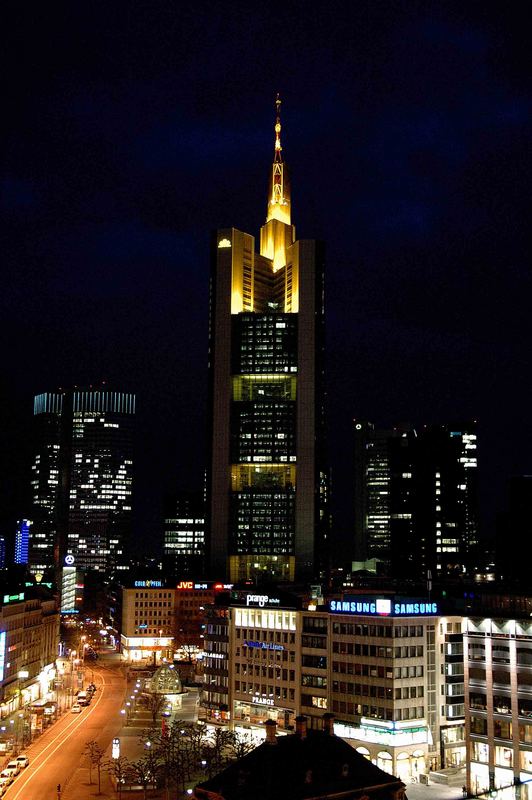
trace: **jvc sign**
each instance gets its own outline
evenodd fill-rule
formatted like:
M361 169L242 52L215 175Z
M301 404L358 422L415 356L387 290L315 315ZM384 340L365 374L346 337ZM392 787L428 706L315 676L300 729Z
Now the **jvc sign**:
M329 607L331 612L357 615L378 616L422 616L438 614L438 603L418 599L386 598L358 598L356 599L330 600Z

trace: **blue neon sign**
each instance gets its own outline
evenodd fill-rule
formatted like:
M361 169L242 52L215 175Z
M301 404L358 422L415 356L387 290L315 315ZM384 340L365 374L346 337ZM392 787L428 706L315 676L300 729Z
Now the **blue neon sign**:
M353 599L349 598L341 600L330 600L329 609L332 613L338 613L369 616L417 616L438 615L438 603L424 600L400 598L361 598Z

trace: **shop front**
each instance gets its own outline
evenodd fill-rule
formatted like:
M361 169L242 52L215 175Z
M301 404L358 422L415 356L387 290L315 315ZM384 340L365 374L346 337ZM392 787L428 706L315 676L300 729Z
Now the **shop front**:
M268 698L257 696L248 700L242 701L236 700L234 703L234 713L233 717L235 724L239 722L246 723L250 725L261 726L268 720L274 720L280 730L293 730L295 726L295 711L290 709L282 708L275 706L273 698Z
M419 780L419 776L426 773L429 769L427 728L423 726L396 728L397 723L392 723L388 726L386 721L371 720L363 718L360 726L354 726L336 721L334 728L335 734L345 739L362 755L387 773L395 775L405 782L409 782L413 779Z
M173 660L173 636L149 637L130 637L121 635L121 651L123 660L135 664L148 664L159 665L165 662Z

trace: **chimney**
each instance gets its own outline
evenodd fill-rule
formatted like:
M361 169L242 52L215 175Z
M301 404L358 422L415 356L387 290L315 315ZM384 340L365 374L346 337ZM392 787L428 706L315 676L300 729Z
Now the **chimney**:
M272 745L276 745L277 743L276 733L277 723L273 719L269 719L265 722L266 734L266 743Z
M296 717L295 721L296 723L296 733L302 739L306 738L307 732L307 719L305 715L301 715Z
M323 722L323 731L329 735L334 735L334 722L335 716L331 713L325 713L322 718Z

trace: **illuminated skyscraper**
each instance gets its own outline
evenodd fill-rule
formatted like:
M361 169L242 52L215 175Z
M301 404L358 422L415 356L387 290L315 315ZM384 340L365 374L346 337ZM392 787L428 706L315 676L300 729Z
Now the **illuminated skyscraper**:
M182 491L174 494L166 499L165 508L163 554L165 569L177 577L200 579L205 573L205 491L188 492Z
M30 529L32 524L31 520L23 519L17 523L17 527L15 541L15 564L28 564L29 558L29 543Z
M44 568L61 565L65 554L73 554L77 568L84 570L112 571L125 565L124 551L131 528L131 501L133 473L133 441L135 406L135 395L101 390L76 391L38 395L35 399L35 416L41 416L39 447L33 466L33 483L36 520L30 535L30 565L33 573L42 572Z
M322 553L326 487L323 459L323 389L324 247L316 241L297 240L291 220L290 188L287 167L282 158L280 108L278 99L273 166L271 170L266 223L261 229L259 253L255 252L255 237L234 228L219 229L214 239L212 257L210 340L210 396L211 454L208 479L208 526L211 570L215 578L227 575L232 582L244 579L293 579L309 577L317 571Z
M63 393L43 393L34 398L33 434L34 452L31 481L33 505L33 523L29 543L29 562L32 573L39 575L54 569L57 555L56 549L58 542L58 514L60 495L59 466L60 468L61 417Z

